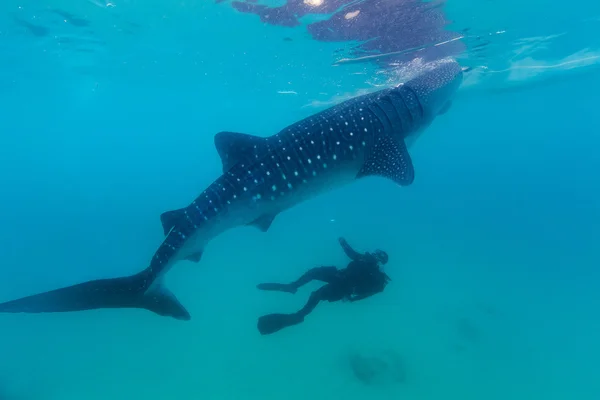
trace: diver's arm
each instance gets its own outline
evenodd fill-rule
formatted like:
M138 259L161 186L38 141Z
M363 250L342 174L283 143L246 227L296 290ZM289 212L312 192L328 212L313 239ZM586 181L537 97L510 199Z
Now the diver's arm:
M362 293L358 295L353 295L349 296L349 300L352 302L364 299L368 297L370 297L382 291L383 290L373 290L373 291Z
M338 240L343 249L347 256L353 260L357 260L361 259L363 255L357 252L349 246L347 242L344 238L340 237Z
M385 273L384 276L384 281L374 286L372 286L370 290L363 291L359 294L351 294L348 298L351 302L361 300L368 297L375 295L375 294L383 292L384 289L390 279L389 278Z

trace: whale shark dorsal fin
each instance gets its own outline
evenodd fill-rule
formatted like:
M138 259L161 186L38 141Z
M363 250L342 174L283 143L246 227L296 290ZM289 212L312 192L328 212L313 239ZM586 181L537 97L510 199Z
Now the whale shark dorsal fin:
M357 178L369 176L379 176L390 179L402 186L407 186L413 183L415 174L411 158L404 140L398 140L390 136L383 136L376 141L370 154L365 163L359 172Z
M164 231L164 235L166 236L177 223L183 218L185 218L184 209L180 209L174 210L164 212L160 216L161 223Z
M234 165L245 160L251 160L259 157L263 154L268 151L267 140L266 138L243 133L223 131L216 134L214 138L215 146L223 163L223 172L227 171Z
M262 232L266 232L270 227L276 215L266 214L265 214L248 224L249 225L254 226L261 230Z

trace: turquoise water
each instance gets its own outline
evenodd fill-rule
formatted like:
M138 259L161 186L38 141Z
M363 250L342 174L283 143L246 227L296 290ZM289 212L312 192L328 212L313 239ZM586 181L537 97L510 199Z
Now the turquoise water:
M598 134L600 5L593 2L567 4L545 3L449 1L443 9L465 47L455 57L471 69L450 111L439 117L411 149L417 176L414 185L403 189L381 178L366 179L320 196L279 215L266 234L250 227L231 230L211 241L200 263L182 262L167 275L167 283L193 316L189 323L162 318L143 310L101 310L68 314L0 314L0 399L291 399L599 399L599 295L600 226ZM100 277L122 276L142 270L163 238L159 214L186 205L222 172L212 135L223 129L265 136L342 100L399 81L423 65L416 50L394 68L387 57L359 62L342 61L365 55L352 53L354 42L320 42L308 33L309 14L295 27L275 26L234 8L230 2L49 1L43 4L9 0L0 4L0 119L1 123L0 302ZM347 260L336 242L339 235L361 250L384 248L391 257L386 269L392 280L384 293L358 303L322 303L303 324L262 338L255 329L258 315L295 310L303 305L312 286L293 296L256 291L257 282L293 280L312 265L343 265ZM369 386L356 378L347 359L356 352L369 355L389 351L401 358L406 377L399 383L385 375Z

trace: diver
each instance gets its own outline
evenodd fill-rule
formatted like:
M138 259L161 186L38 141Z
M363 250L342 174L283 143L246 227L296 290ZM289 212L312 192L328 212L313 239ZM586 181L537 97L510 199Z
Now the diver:
M321 281L327 284L311 294L309 300L303 308L295 313L289 314L270 314L262 316L258 319L258 329L262 335L274 333L286 327L302 323L304 319L317 305L321 301L335 302L340 300L351 301L357 301L383 291L390 279L388 275L381 270L380 265L387 264L388 256L383 250L375 250L374 254L368 253L362 254L357 252L350 247L344 238L338 238L344 251L351 260L345 269L339 269L334 266L323 266L310 269L296 281L288 284L274 283L264 283L257 285L258 289L263 290L280 291L294 294L302 286L314 280Z

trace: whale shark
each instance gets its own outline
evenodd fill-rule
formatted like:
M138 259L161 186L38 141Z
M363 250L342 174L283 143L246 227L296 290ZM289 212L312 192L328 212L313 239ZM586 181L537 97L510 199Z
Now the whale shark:
M401 187L410 186L416 177L408 146L439 115L447 112L463 78L463 69L454 59L439 61L432 67L402 84L352 98L301 120L268 137L224 131L214 135L214 144L222 162L222 174L185 207L164 212L160 217L165 237L145 269L131 276L94 280L1 303L0 312L17 313L69 312L95 309L118 308L138 308L148 310L156 314L181 320L189 320L191 315L164 283L164 275L178 262L184 260L199 262L206 246L213 238L234 227L252 225L265 232L280 213L317 195L367 177L383 177Z

